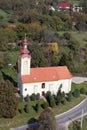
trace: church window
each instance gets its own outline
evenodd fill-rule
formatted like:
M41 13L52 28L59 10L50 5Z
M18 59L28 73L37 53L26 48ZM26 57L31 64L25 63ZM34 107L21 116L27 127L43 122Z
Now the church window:
M26 87L25 90L26 91L27 91Z
M42 88L45 88L45 83L42 83Z

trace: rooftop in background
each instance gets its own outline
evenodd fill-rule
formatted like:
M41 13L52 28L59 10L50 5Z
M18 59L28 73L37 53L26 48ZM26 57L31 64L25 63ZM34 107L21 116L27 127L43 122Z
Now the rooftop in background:
M69 2L58 2L58 5L59 9L70 9L71 3Z

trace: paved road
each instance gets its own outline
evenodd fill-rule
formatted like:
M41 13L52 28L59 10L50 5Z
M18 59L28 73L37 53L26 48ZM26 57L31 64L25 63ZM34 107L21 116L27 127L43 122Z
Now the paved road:
M67 130L68 123L77 119L81 117L83 115L81 114L86 115L87 113L87 97L81 104L66 112L60 115L56 116L56 119L57 125L61 127L62 125L63 129L61 130ZM84 77L73 77L72 82L77 83L75 84L79 84L85 81L87 81L87 78L86 77L82 78ZM28 125L24 125L26 126L22 126L14 129L13 127L11 130L27 130L25 129L29 126ZM33 125L30 126L31 128L32 126Z
M66 129L67 129L67 125L65 124L69 124L68 123L73 121L79 118L83 115L86 115L87 113L87 97L85 100L80 103L81 104L68 111L64 113L57 116L56 117L56 121L58 126L61 126L65 128ZM27 130L25 129L29 126L27 125L17 128L13 129L10 130Z
M81 104L68 111L64 113L57 116L56 115L56 119L57 125L61 127L62 125L63 129L64 130L68 130L68 124L73 121L80 118L84 115L87 115L87 98L83 101L81 102L83 103L79 103Z
M87 77L73 77L72 80L73 83L79 84L85 81L87 81Z

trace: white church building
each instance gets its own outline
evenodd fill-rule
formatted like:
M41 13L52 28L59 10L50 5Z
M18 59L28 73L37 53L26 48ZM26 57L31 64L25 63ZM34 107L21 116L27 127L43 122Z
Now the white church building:
M32 68L30 67L31 61L31 56L28 49L27 48L27 41L26 36L23 42L23 47L21 51L21 53L19 57L18 64L18 86L20 89L20 94L24 96L22 97L26 97L28 94L29 96L33 94L33 93L37 94L38 93L41 95L39 96L44 96L47 91L51 91L51 93L56 94L60 88L61 86L61 91L65 91L63 92L67 93L71 91L71 87L72 75L68 69L67 66L48 67Z

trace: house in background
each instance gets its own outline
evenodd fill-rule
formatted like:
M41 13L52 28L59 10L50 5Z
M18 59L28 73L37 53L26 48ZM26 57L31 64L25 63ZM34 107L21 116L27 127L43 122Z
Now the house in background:
M82 11L82 7L75 3L74 5L73 3L73 12L81 12Z
M58 2L58 9L61 10L69 10L71 5L71 3L69 2Z
M28 95L32 95L33 93L37 94L38 93L41 95L39 96L44 96L47 91L51 91L51 93L56 94L60 88L61 86L61 91L65 91L63 92L67 93L71 91L71 87L72 75L68 69L67 66L48 67L35 68L31 68L30 66L31 62L31 56L28 49L27 48L27 41L26 36L23 43L23 49L22 47L21 53L19 57L18 64L18 86L20 89L20 94L24 96L22 97L26 97Z

